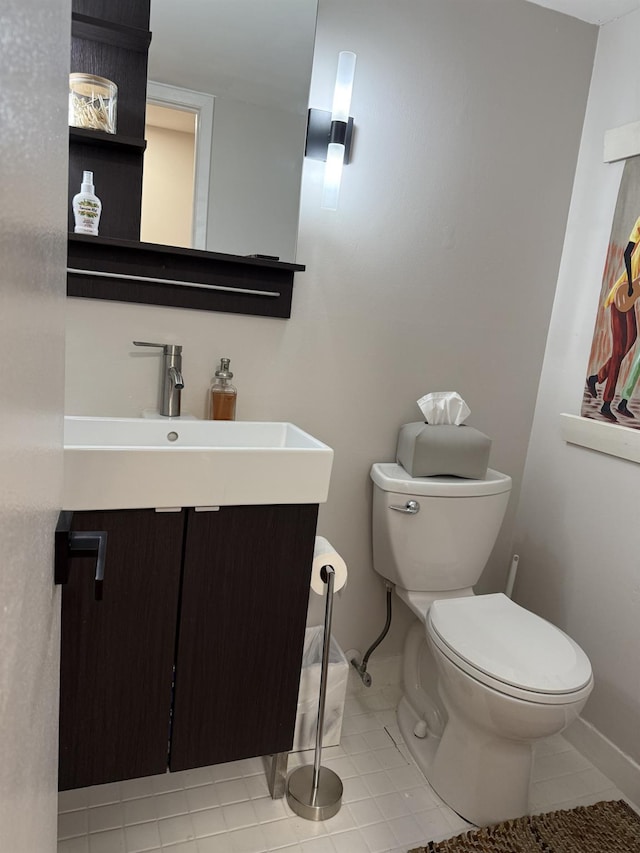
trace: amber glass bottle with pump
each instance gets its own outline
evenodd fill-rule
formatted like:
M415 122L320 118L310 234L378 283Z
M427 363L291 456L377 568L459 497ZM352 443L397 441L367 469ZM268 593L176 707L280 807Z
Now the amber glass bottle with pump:
M211 386L210 393L210 404L209 419L222 420L235 420L237 393L236 387L229 382L233 378L233 374L230 370L230 360L227 358L221 358L220 366L215 372L215 378Z

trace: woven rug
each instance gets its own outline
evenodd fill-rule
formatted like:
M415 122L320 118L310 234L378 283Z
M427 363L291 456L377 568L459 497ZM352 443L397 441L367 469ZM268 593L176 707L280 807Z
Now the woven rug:
M409 853L640 853L640 816L623 801L603 801L590 806L585 806L507 821L491 827L474 830L440 842L430 842L425 846L412 849Z

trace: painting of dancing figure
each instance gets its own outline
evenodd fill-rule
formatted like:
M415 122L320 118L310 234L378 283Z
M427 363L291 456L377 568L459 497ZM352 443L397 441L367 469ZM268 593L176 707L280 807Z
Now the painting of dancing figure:
M640 157L634 157L625 164L610 237L586 378L581 412L582 416L640 429L640 391L637 387L640 376L640 350L636 303L640 294Z

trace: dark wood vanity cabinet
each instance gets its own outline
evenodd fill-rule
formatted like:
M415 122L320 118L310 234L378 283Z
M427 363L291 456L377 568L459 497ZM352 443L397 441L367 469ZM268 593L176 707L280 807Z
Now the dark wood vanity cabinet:
M74 530L107 530L108 538L103 601L94 600L93 559L74 558L69 581L63 588L62 621L59 790L225 762L246 757L288 751L292 746L317 514L316 505L221 507L218 511L161 513L148 509L73 513Z

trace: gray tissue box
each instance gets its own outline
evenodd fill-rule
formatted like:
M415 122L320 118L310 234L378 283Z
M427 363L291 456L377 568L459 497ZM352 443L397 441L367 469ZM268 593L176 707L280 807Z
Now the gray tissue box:
M453 475L465 478L481 479L486 476L491 446L491 439L474 428L464 425L430 425L423 422L404 424L399 431L396 459L412 477L443 475Z

